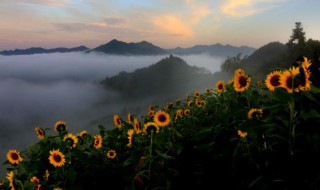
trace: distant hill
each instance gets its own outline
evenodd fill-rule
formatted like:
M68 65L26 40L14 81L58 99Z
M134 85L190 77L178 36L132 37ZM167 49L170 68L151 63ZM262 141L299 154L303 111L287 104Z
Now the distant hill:
M219 43L211 45L198 45L188 48L183 48L179 47L172 49L167 49L167 51L173 54L180 55L200 54L206 53L215 56L221 56L223 57L234 56L240 53L243 55L250 55L257 49L255 48L246 46L242 46L238 47L229 45L230 44L224 45L223 45Z
M136 43L128 43L120 41L114 39L109 42L103 45L101 45L97 47L87 51L88 52L99 52L107 54L128 55L156 55L167 54L169 53L165 50L148 42L144 41L143 41Z
M202 91L206 88L214 88L215 84L218 80L223 80L222 76L227 77L229 76L224 74L218 76L218 77L211 73L207 69L189 65L182 59L176 56L170 56L162 59L158 62L145 68L138 69L131 73L121 72L119 74L112 77L108 77L100 83L105 87L119 92L124 99L146 99L152 97L159 100L170 97L179 97L184 96L188 93L197 90Z
M34 47L26 49L22 49L8 50L2 51L1 50L0 55L25 55L34 54L51 53L59 53L74 52L85 51L90 49L84 46L80 46L78 47L70 48L66 48L62 47L50 49L46 49L39 47Z

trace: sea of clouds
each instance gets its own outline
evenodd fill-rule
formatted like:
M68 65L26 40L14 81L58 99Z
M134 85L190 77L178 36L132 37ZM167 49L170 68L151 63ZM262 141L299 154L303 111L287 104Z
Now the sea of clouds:
M117 114L123 107L116 92L104 88L98 83L102 80L117 74L122 71L131 72L139 68L143 68L155 63L170 55L154 56L124 56L77 53L54 53L50 54L42 54L11 56L0 56L0 163L3 163L6 158L6 154L9 149L13 149L22 150L28 145L38 141L34 127L39 126L43 128L51 128L49 132L54 133L53 128L55 122L62 120L66 122L70 132L77 133L84 129L90 132L94 132L96 127L91 125L100 121L111 114ZM220 67L225 58L221 57L214 57L207 55L187 55L189 56L179 56L192 66L204 67L213 73L220 70ZM112 128L113 123L99 123L107 127Z

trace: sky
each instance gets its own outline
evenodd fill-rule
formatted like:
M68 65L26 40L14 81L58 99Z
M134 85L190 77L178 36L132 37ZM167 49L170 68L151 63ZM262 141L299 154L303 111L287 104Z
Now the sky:
M209 45L218 43L238 46L245 45L258 48L270 42L277 41L286 43L289 39L296 22L301 22L307 37L318 41L320 28L319 22L320 14L320 0L58 0L0 0L0 32L0 50L21 49L32 47L54 48L59 47L72 47L83 45L93 48L106 43L113 39L128 42L139 42L144 40L163 48L188 47L195 45Z

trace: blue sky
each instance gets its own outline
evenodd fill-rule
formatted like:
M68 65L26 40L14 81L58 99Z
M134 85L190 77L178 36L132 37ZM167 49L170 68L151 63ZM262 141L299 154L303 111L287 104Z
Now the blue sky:
M39 47L51 48L56 47L72 47L82 45L92 48L114 39L130 42L148 41L163 48L188 47L199 44L206 45L218 43L236 45L234 46L246 45L258 48L273 41L287 42L297 21L302 23L307 38L319 40L319 35L320 1L316 0L58 0L1 0L0 9L1 14L0 23L0 50L20 48Z

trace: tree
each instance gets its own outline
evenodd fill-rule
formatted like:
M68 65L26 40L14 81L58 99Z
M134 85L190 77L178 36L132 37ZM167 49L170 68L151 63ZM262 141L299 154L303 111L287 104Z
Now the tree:
M293 32L291 36L290 37L289 41L289 45L302 45L306 42L305 31L304 33L303 28L301 22L295 22L296 27L293 30Z

